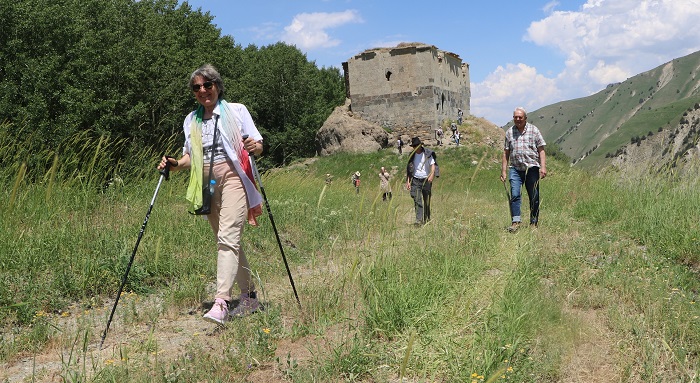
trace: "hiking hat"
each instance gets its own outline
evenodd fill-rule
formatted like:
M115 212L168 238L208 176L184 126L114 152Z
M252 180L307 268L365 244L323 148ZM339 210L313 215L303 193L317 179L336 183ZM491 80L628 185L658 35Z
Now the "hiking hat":
M358 171L356 171L355 174L355 176L360 177L361 175L362 174Z
M412 147L416 147L422 144L422 143L419 137L413 137L410 146Z

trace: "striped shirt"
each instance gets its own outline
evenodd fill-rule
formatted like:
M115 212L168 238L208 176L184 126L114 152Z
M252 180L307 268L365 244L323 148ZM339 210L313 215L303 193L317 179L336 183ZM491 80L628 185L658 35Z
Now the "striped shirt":
M202 127L203 160L203 163L209 166L212 152L211 151L214 135L214 126L215 118L203 120ZM226 161L226 157L221 130L217 134L217 141L214 152L214 163Z
M522 171L534 166L539 167L539 155L537 149L539 147L545 146L546 144L538 128L532 124L526 123L525 130L521 133L516 126L513 126L506 131L504 150L510 151L509 161L510 166Z

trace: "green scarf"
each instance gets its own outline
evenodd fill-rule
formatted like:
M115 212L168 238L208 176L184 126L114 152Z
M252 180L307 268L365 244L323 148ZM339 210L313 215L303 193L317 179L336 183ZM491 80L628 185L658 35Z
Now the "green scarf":
M203 154L202 131L202 118L204 110L202 106L199 106L191 123L190 132L190 139L191 147L190 156L191 160L190 175L190 182L187 191L186 198L190 203L189 211L193 212L202 207L203 203L202 195L203 171Z
M190 156L191 160L190 177L190 181L187 192L186 198L190 203L190 212L194 212L203 205L202 193L203 179L203 147L202 138L203 108L200 104L191 123L190 132L190 139L191 149ZM235 119L235 112L231 105L223 100L218 101L221 123L221 130L222 138L229 141L239 160L243 158L243 149L240 130ZM253 179L252 173L248 178ZM215 125L215 129L219 128ZM247 155L245 158L247 162Z

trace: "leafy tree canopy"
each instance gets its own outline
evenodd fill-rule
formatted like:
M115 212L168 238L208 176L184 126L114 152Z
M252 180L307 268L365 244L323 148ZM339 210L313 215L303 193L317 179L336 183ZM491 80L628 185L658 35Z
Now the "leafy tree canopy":
M251 45L244 49L230 36L222 36L211 15L174 0L60 0L48 2L41 0L0 1L0 120L28 128L44 147L55 147L81 132L88 131L96 137L107 136L115 140L127 140L129 144L117 160L124 160L134 148L152 147L164 151L177 151L177 148L160 148L165 139L181 133L183 119L197 104L187 87L190 73L204 63L211 63L219 69L227 87L226 100L247 104L265 139L266 153L264 165L272 166L315 154L314 135L330 112L344 101L343 80L338 68L320 69L295 47L281 43L259 48ZM27 128L13 130L26 134Z

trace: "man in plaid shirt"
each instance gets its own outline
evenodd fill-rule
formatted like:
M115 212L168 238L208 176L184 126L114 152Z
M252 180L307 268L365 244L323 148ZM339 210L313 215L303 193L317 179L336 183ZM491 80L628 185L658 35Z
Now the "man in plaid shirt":
M539 180L546 177L546 157L544 149L546 143L537 127L527 122L527 115L524 108L518 106L513 113L514 124L506 132L502 162L501 181L505 182L507 178L510 182L510 209L512 221L509 231L513 232L517 231L521 221L520 213L521 209L521 188L524 183L528 194L530 206L530 225L537 226L539 211Z

